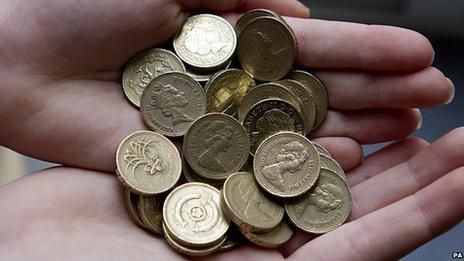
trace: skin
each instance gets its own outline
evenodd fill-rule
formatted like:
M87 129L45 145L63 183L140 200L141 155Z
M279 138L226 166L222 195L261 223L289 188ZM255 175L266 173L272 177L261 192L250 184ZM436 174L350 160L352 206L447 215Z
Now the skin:
M296 33L300 45L298 64L311 69L327 87L330 99L330 108L327 120L311 137L327 148L348 172L348 180L353 192L353 208L349 222L332 232L314 239L304 233L297 233L288 244L278 250L265 250L249 245L210 257L220 259L276 259L355 260L394 259L399 258L456 225L464 218L464 205L460 202L464 195L464 129L457 129L431 144L416 138L404 139L416 130L421 118L418 108L442 105L452 98L453 87L439 70L430 66L434 56L431 44L425 37L413 31L392 27L307 19L310 11L294 0L221 0L140 0L63 1L59 0L11 1L1 0L0 18L0 144L27 155L68 166L43 171L26 177L0 188L0 259L62 259L66 258L95 259L102 257L109 259L177 259L182 258L161 239L148 234L133 224L123 207L122 188L113 174L107 174L115 169L114 159L117 146L129 133L146 128L138 111L126 101L120 86L121 70L128 59L140 51L167 41L180 27L191 11L197 9L221 13L233 23L241 12L255 8L270 8L283 14ZM402 140L362 160L360 144Z

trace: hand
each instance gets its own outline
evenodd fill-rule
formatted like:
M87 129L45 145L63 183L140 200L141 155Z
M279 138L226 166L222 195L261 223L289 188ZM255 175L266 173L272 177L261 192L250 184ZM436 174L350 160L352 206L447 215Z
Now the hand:
M123 95L120 84L120 71L125 62L139 51L165 42L178 30L188 15L189 10L201 8L209 11L222 12L233 22L237 17L237 13L258 7L275 9L284 15L303 17L308 16L308 11L295 1L263 0L235 1L200 1L148 0L135 2L126 0L100 1L73 1L40 0L36 1L4 1L0 15L0 79L0 123L0 144L37 158L73 166L82 169L57 169L24 180L0 190L2 194L17 186L23 186L21 190L33 192L46 187L51 177L65 189L67 182L87 195L63 192L58 199L43 197L34 212L34 206L25 205L21 213L44 213L47 203L69 202L58 210L72 222L77 222L73 214L99 215L97 209L93 212L90 205L102 210L99 204L112 207L118 213L109 213L124 229L135 230L121 209L122 201L114 196L118 194L115 178L84 170L89 169L108 172L115 169L114 156L118 145L123 138L134 131L146 128L138 111L127 102ZM398 28L291 18L287 18L297 35L300 46L298 61L301 66L308 67L323 81L329 92L331 109L325 122L313 137L328 148L347 170L356 166L362 158L361 144L388 141L407 137L417 128L421 115L413 108L433 106L444 103L452 97L453 89L440 71L429 66L433 59L433 50L428 40L414 32ZM140 231L133 237L144 237L146 242L166 247ZM77 238L85 238L85 232L79 231L72 235L77 244L86 244ZM46 214L46 225L55 226L57 220ZM48 226L54 237L66 232ZM12 215L22 208L5 205ZM32 225L19 235L29 236ZM109 187L93 188L85 182ZM19 185L37 179L32 185ZM34 239L31 248L40 247ZM6 193L8 200L18 200ZM85 206L85 211L72 209ZM107 239L101 227L102 239ZM251 248L255 252L269 253ZM83 174L71 176L72 172ZM131 235L125 231L123 237Z

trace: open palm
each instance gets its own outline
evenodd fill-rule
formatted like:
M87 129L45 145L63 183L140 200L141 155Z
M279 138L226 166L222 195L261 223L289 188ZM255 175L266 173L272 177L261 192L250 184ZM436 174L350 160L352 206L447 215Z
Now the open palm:
M313 136L339 160L345 169L352 169L348 175L354 198L351 221L338 229L311 241L308 235L299 234L281 250L267 250L246 246L213 257L235 259L241 256L252 258L312 257L317 258L386 259L401 256L453 226L463 218L464 206L458 202L463 196L463 173L464 156L458 144L464 142L464 130L456 130L430 146L420 139L409 139L395 144L363 161L360 144L397 140L408 136L419 126L420 114L415 108L433 106L447 102L453 92L450 84L439 70L429 66L433 59L433 48L424 37L414 32L398 28L304 19L308 14L306 9L293 0L237 0L209 1L141 0L63 1L57 0L9 1L3 0L0 18L0 143L27 155L73 167L48 170L23 179L0 189L1 198L0 257L37 258L62 258L66 257L138 259L180 257L162 240L150 235L136 227L125 213L120 186L114 176L103 174L115 170L114 158L117 146L124 137L137 130L145 129L139 112L124 99L120 83L121 68L130 57L142 50L165 42L177 32L191 11L201 9L223 13L233 23L239 13L257 7L274 9L285 15L304 18L286 18L296 32L300 47L298 62L301 66L310 68L326 85L330 99L330 110L326 121Z

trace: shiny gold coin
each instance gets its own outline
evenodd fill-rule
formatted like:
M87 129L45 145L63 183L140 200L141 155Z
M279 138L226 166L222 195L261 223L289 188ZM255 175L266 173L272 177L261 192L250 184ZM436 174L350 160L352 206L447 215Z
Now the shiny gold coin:
M216 244L211 246L195 248L190 246L185 246L175 240L170 233L166 228L165 224L163 224L164 231L164 235L166 240L170 246L180 253L187 256L206 256L214 253L222 249L223 244L224 244L228 238L224 237Z
M205 183L213 186L219 189L222 188L223 182L222 180L213 180L207 179L195 173L188 164L185 160L185 158L183 158L182 163L182 171L184 175L184 176L188 182L196 182Z
M266 99L255 104L249 111L244 118L243 125L250 138L251 143L250 152L253 155L258 147L265 139L274 134L284 131L296 132L297 133L304 134L304 122L303 117L296 107L285 101L278 99Z
M320 155L321 163L321 168L329 170L337 174L341 177L346 181L346 175L343 169L337 161L329 156L324 155Z
M345 181L340 176L333 172L325 169L322 169L317 183L313 189L302 197L293 202L287 202L285 205L286 212L293 224L304 231L315 234L323 234L331 231L343 224L348 218L351 208L351 193L349 188Z
M157 48L153 48L144 51L138 54L129 61L125 68L122 79L122 84L125 95L133 105L139 107L142 94L145 89L154 78L162 74L169 72L180 72L185 73L186 69L181 60L173 53L167 50Z
M139 201L138 207L138 211L141 219L144 224L148 230L157 234L161 235L163 234L162 221L162 199L155 197L141 197Z
M267 248L276 248L281 246L285 244L293 235L293 229L283 220L275 229L267 233L254 233L247 231L241 230L243 235L254 244Z
M249 22L242 31L240 35L237 47L238 58L244 70L256 79L263 81L275 81L284 77L291 69L298 51L296 39L290 27L280 20L272 17L258 17Z
M300 99L302 106L302 114L305 121L305 133L308 134L313 128L315 124L316 120L315 109L315 105L312 97L309 91L300 83L294 80L289 79L285 79L277 82L277 83L281 84L288 89L297 97Z
M141 218L138 211L138 205L140 197L140 196L131 192L127 189L125 189L124 196L124 201L126 209L132 221L138 226L144 229L148 229L147 228L141 219Z
M259 17L273 17L283 21L282 17L278 14L270 10L264 9L255 9L245 13L237 22L235 26L235 30L237 34L238 37L248 23L255 19Z
M265 83L259 85L252 89L246 94L241 103L238 109L238 118L240 122L243 122L247 113L249 112L252 106L261 101L267 99L280 99L286 101L292 105L301 112L302 105L301 102L291 91L280 84L274 83Z
M312 142L313 144L316 148L319 154L321 155L321 154L326 156L331 157L331 154L330 153L326 148L319 144L315 142Z
M247 163L250 147L250 142L248 136L243 127L237 120L230 116L219 113L210 113L200 118L192 124L185 137L183 145L184 157L192 169L199 175L205 178L216 180L224 180L231 174L241 169Z
M197 82L187 75L182 73L173 72L161 75L155 78L148 86L142 95L141 106L141 113L146 124L153 130L166 136L173 137L183 136L193 122L195 120L206 113L206 97L202 88Z
M187 75L188 75L201 84L204 84L209 81L212 76L216 73L216 67L214 71L212 71L212 72L208 70L208 71L195 70L195 69L188 67L186 67L187 72L186 70ZM220 69L228 69L232 63L232 61L229 61L225 67Z
M301 83L310 93L313 98L314 103L315 107L316 121L312 129L315 129L321 125L325 118L327 113L328 105L328 95L327 91L322 83L313 75L307 72L299 70L295 70L290 72L287 76L289 78L297 81Z
M249 90L253 88L256 84L252 77L244 71L237 69L227 69L214 74L205 86L206 97L207 101L207 112L219 112L226 113L230 115L237 113L238 107Z
M181 175L181 160L179 152L173 143L165 137L157 133L149 131L140 131L132 134L125 138L118 147L116 158L117 172L117 176L124 186L133 192L141 195L150 196L162 193L171 189L177 182Z
M202 183L188 183L180 186L173 190L167 197L164 203L163 210L163 219L167 229L176 242L188 247L195 246L195 248L200 248L208 246L214 246L224 240L229 227L229 220L224 214L220 205L220 191L209 185Z
M235 51L237 43L237 38L234 29L231 24L221 17L209 14L200 14L191 17L186 21L179 35L175 38L173 43L175 51L184 62L196 68L209 69L222 66L230 60Z
M282 221L284 213L283 207L269 199L261 192L256 183L252 173L244 172L240 172L232 175L225 181L222 193L222 208L229 218L241 229L247 231L251 231L255 233L265 233L271 231Z
M307 192L316 182L319 176L320 166L320 159L316 149L306 137L295 133L287 132L283 132L271 136L262 143L255 153L254 164L254 173L257 183L266 191L275 196L283 198L290 198L299 196Z

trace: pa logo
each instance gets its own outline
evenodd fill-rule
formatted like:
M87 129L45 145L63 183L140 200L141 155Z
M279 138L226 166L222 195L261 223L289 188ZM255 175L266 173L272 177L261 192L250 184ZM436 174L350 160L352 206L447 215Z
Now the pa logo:
M464 252L453 252L452 254L452 258L455 259L464 259Z

